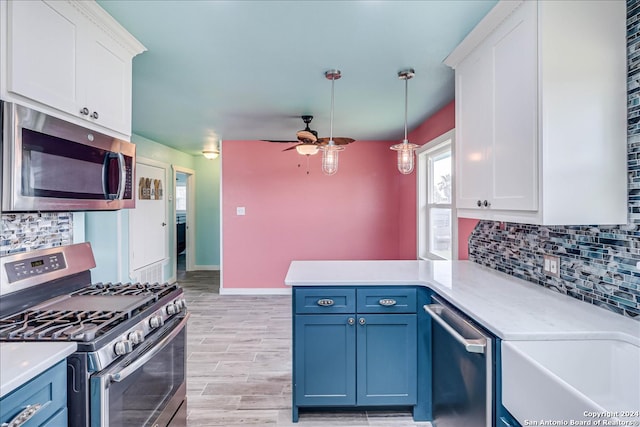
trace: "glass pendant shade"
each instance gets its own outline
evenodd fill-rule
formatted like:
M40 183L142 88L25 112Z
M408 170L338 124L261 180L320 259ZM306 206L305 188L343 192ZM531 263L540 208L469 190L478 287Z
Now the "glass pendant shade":
M404 139L402 143L391 146L390 149L397 151L397 167L400 173L405 174L411 174L414 168L415 158L414 151L419 147L415 144L409 143L407 136L408 97L408 81L415 75L415 71L412 69L406 69L398 73L398 78L405 81L405 111L404 134Z
M311 144L298 144L300 145L296 146L296 150L299 154L304 155L314 155L318 153L318 146Z
M403 174L411 174L414 168L415 162L415 150L418 146L415 144L409 143L406 139L403 143L397 144L390 147L393 150L397 151L397 167L399 171Z
M216 149L212 150L205 150L202 152L204 157L209 160L212 160L218 157L220 153L218 153L220 152Z
M320 148L323 152L322 159L322 170L325 175L332 175L336 173L338 169L338 153L344 149L343 147L337 146L333 144L333 141L330 141L330 143Z

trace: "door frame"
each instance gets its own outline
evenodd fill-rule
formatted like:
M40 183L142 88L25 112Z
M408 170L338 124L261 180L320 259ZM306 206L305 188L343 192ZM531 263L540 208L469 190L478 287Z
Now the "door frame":
M186 254L185 265L186 271L193 271L195 268L196 251L195 238L196 233L195 208L195 180L196 174L195 170L175 165L172 165L173 173L173 188L172 221L174 231L176 226L176 216L177 212L175 199L177 174L180 173L187 175L187 205L186 228L185 232L186 240ZM174 262L172 268L175 281L177 274L177 236L175 230L174 232L173 249L171 260L172 258Z

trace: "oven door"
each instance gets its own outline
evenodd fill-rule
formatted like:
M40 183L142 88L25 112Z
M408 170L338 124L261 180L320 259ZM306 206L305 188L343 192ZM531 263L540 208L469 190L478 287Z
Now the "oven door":
M92 427L107 427L111 426L130 427L151 427L186 426L186 374L185 359L187 314L184 318L180 318L170 323L165 324L165 332L157 337L153 337L153 344L140 354L133 354L117 364L93 375L90 380L91 394L91 406L90 415Z

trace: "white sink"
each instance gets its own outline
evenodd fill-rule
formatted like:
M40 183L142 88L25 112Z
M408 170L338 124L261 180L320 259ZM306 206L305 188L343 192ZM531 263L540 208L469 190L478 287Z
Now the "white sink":
M503 404L522 425L542 425L540 421L551 421L564 422L556 425L607 425L602 423L594 424L595 419L625 422L610 425L640 425L640 347L619 340L562 340L558 341L502 341L502 368ZM588 421L592 424L571 424L571 421Z

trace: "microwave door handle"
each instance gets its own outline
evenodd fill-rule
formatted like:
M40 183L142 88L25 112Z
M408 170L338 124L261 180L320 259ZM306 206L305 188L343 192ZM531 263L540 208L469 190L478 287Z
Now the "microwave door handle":
M136 371L168 345L170 341L178 335L186 325L191 313L187 313L177 326L166 336L161 339L158 343L156 343L152 349L118 372L108 375L111 382L120 382L125 380L129 376Z
M126 175L127 175L125 158L122 153L118 153L118 162L120 175L119 186L117 194L117 199L121 200L124 198L124 194L126 186Z

